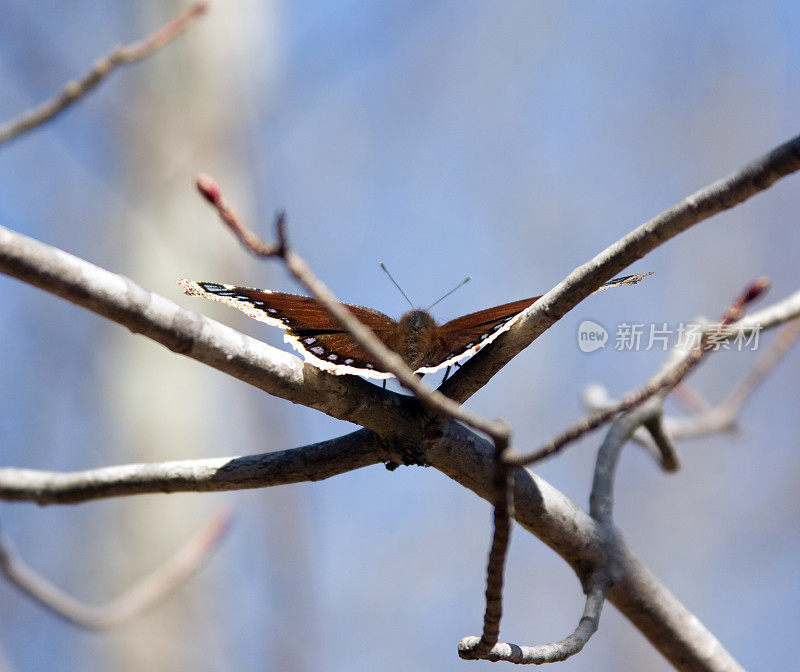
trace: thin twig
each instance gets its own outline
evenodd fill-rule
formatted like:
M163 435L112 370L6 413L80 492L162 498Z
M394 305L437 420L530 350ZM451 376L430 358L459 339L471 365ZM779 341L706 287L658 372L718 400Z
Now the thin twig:
M66 593L33 570L20 558L9 541L0 537L0 571L12 584L57 615L78 626L93 630L106 630L120 625L134 618L161 601L191 576L209 556L221 539L230 522L230 514L226 512L215 515L195 536L190 539L164 564L106 605L97 607L87 605Z
M676 386L672 393L672 399L678 403L692 414L699 414L707 411L711 409L712 405L700 391L694 388L685 381Z
M662 394L648 400L635 409L620 416L612 423L598 452L592 489L590 496L590 514L600 525L608 527L613 525L612 511L613 507L613 481L620 452L622 448L638 427L652 420L661 413L662 403Z
M493 533L486 573L485 608L482 634L474 650L475 658L483 658L498 642L503 607L502 603L505 563L509 546L514 513L512 482L514 472L506 466L504 458L507 444L496 445L494 467Z
M661 467L666 471L673 472L680 469L680 454L670 434L665 427L665 419L662 411L653 418L643 423L644 428L648 431L655 445L659 452Z
M758 387L783 358L800 337L800 320L796 320L782 329L765 354L760 358L744 379L721 404L709 408L685 418L665 418L666 429L673 439L689 439L727 430L732 428L744 405Z
M459 643L458 652L461 658L470 660L481 659L493 662L507 662L519 664L540 664L560 662L580 652L585 645L598 628L600 614L604 603L606 588L602 583L598 583L587 592L583 614L574 632L561 641L542 645L524 646L508 643L495 644L486 654L478 655L478 646L480 638L472 636L463 638Z
M732 303L723 314L719 324L709 325L703 329L698 343L676 363L665 367L641 388L624 396L613 406L598 412L581 420L540 448L527 454L508 454L508 464L519 466L527 465L553 455L562 450L565 446L606 423L618 415L633 410L658 393L663 391L667 392L673 388L691 372L705 355L713 351L708 345L709 339L729 338L736 335L727 331L728 327L740 318L744 307L764 293L770 284L766 278L758 278L749 285Z
M660 425L665 439L669 444L674 440L694 439L719 432L732 430L743 407L758 387L794 345L800 335L800 320L794 319L783 328L767 350L757 361L755 365L725 400L716 406L711 404L698 392L690 387L683 381L675 387L671 394L680 397L679 401L694 410L688 417L661 416L655 421ZM616 406L618 402L612 399L603 386L595 384L585 388L583 400L588 409L594 411L607 410ZM638 430L631 438L653 452L654 457L664 460L663 449L674 450L665 444L658 447ZM653 440L658 440L651 427L647 426ZM774 312L771 306L760 313Z
M208 10L208 2L198 2L144 39L126 46L119 46L107 55L97 60L90 71L80 79L68 82L60 94L0 126L0 145L50 120L93 89L118 66L135 63L148 57L184 32L195 20Z
M637 625L656 648L681 672L742 672L741 668L714 636L629 551L622 540L617 538L620 576L608 593L608 600ZM528 469L517 469L514 480L515 521L552 548L564 550L564 543L571 545L564 556L579 576L584 576L588 568L600 566L606 556L604 533L596 522L570 498L554 490L551 485ZM472 438L468 429L453 422L446 433L428 451L433 466L490 502L495 495L493 462L494 448L489 440ZM672 636L675 629L682 633L679 637Z
M594 568L591 577L595 592L590 592L585 609L589 609L590 597L596 597L596 619L593 623L595 629L586 633L580 644L581 648L597 628L600 610L608 588L616 582L621 574L621 547L613 524L613 487L616 468L622 448L633 436L635 431L642 426L648 428L656 444L662 450L662 467L673 472L679 465L677 451L663 427L663 401L668 389L662 389L660 393L651 397L632 410L616 418L607 433L604 441L598 452L590 501L590 514L599 525L604 538L605 560ZM513 645L499 645L487 655L482 655L476 638L462 641L458 651L462 657L477 657L521 663L548 662L565 659L564 653L572 649L566 645L569 638L555 645L547 645L554 648L554 656L546 659L534 657L531 652L541 647L520 647ZM767 286L766 282L755 282L737 299L724 315L722 321L723 327L739 319L745 306L762 293ZM774 348L754 377L756 381L771 369L798 335L794 332L781 339L780 348ZM693 352L692 361L696 364L700 358L693 353L704 351L702 346ZM683 367L687 373L689 367Z
M595 412L606 410L615 406L619 402L610 396L607 389L602 385L596 383L587 386L584 390L582 397L585 406L587 410ZM643 427L636 430L630 439L646 449L651 456L657 463L661 463L663 459L662 451L656 445L648 430ZM674 388L677 389L683 387L683 382Z

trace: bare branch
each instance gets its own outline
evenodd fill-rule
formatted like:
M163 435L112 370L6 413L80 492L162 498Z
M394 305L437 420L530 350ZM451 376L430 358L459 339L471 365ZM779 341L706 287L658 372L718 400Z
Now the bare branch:
M685 381L675 387L672 393L672 399L677 402L692 414L698 414L710 410L712 405L700 391L694 388Z
M183 315L171 305L163 312L164 305L151 306L163 300L142 290L129 281L115 276L67 255L0 228L0 269L92 309L151 337L179 352L194 350L198 334L187 329L182 318L203 319L186 311ZM629 553L623 556L622 577L608 595L671 661L681 661L682 669L725 669L738 669L727 653L695 619L687 627L687 621L693 618ZM318 381L333 377L303 369L299 376L300 365L290 365L279 372L276 357L294 358L280 351L261 358L252 358L249 350L242 355L243 340L233 343L228 334L222 339L227 347L221 349L218 342L199 339L202 357L191 351L192 356L212 364L264 389L277 388L277 395L289 398L284 386L295 384L298 398L311 387L316 394L329 385ZM560 518L554 527L540 530L543 540L555 548L560 546L580 575L600 560L602 544L590 530L583 530L588 536L576 534L582 527L576 519ZM407 409L401 398L395 405L401 409L393 414L386 400L396 398L368 384L363 385L379 392L368 404L360 388L344 411L368 416L366 426L376 417L364 411L365 407L384 405L378 411L384 432L409 427ZM467 465L474 456L468 453L482 441L477 437L466 437L462 433L460 446L442 437L427 446L427 459L441 470L461 471L463 465L454 465L452 460L459 455ZM800 292L768 311L760 311L760 325L753 318L742 320L743 326L754 330L784 321L800 314L800 296ZM524 500L521 506L519 489L523 471L514 477L516 509L524 524L541 525L541 519L552 520L554 510L548 500L546 512L541 510L542 501ZM307 397L301 402L329 413L332 390L327 389L324 400L310 403ZM265 384L263 376L252 376L252 359L268 372L269 382ZM201 321L217 336L222 325ZM791 157L784 157L771 167L783 170ZM461 473L464 480L474 482L481 475ZM350 380L337 391L352 390ZM651 604L653 610L642 612L642 604ZM490 487L489 499L495 502L496 492ZM450 454L443 455L439 449L447 445ZM706 655L710 647L715 652L711 660ZM88 270L88 283L80 274ZM489 471L496 473L493 459Z
M590 514L597 523L601 539L600 544L604 550L603 556L590 571L587 581L587 597L584 612L575 631L569 636L560 642L534 646L522 646L514 644L490 642L486 634L486 627L483 637L466 637L459 644L459 654L462 658L512 662L520 664L538 664L561 661L580 651L598 628L600 614L607 590L615 581L620 572L619 549L612 517L613 491L613 479L619 454L622 447L629 440L636 428L660 415L662 396L651 399L630 412L618 417L610 427L603 444L599 450L591 498Z
M292 483L321 480L362 467L380 463L389 459L377 435L363 429L348 435L304 447L255 455L116 466L77 472L64 473L12 468L0 468L0 499L11 501L31 501L40 504L69 504L111 497L150 493L204 492L259 488Z
M326 374L311 365L305 365L296 357L175 304L163 297L145 290L128 278L110 272L71 255L0 226L0 271L59 296L122 325L163 345L176 353L190 357L276 396L314 408L334 417L387 433L406 427L415 409L409 408L406 397L372 385L354 376L334 376Z
M480 638L472 636L463 638L459 643L458 650L459 656L464 659L481 659L493 662L507 662L521 664L540 664L560 662L580 652L585 645L598 628L600 615L605 599L605 587L599 583L591 589L586 598L584 611L578 625L573 633L559 642L533 646L523 646L507 643L496 644L491 650L482 655L477 655Z
M800 166L800 139L796 139L733 176L697 194L648 223L576 271L526 314L519 326L493 348L488 348L446 386L456 404L426 388L391 351L374 353L369 331L361 332L362 344L379 362L387 361L402 383L439 416L456 418L494 437L495 444L490 464L463 477L467 480L489 479L485 496L496 504L492 553L500 562L489 561L484 635L477 644L481 649L491 642L499 623L503 559L507 547L512 501L523 504L522 524L542 527L547 543L559 547L582 578L604 562L611 519L610 484L606 525L584 520L561 496L523 469L514 471L514 500L508 495L508 464L504 458L509 430L458 407L512 357L585 296L632 261L694 223L740 202ZM395 412L385 408L397 400L388 393L369 393L355 381L328 381L333 377L309 372L269 351L226 333L222 346L199 332L198 323L220 335L212 321L191 321L192 331L182 320L189 315L128 281L93 267L74 265L75 259L57 252L48 259L51 265L37 266L53 250L27 245L20 255L20 238L10 238L0 228L0 269L43 287L147 335L180 353L188 353L255 385L261 368L268 371L268 381L257 384L261 388L340 417L338 412L385 433L410 426L407 406L397 401ZM740 669L713 637L639 565L619 541L619 580L608 595L671 661L683 669L730 670ZM227 466L242 467L237 479L225 480L225 487L257 487L251 480L254 464L238 464L250 458L234 458L224 464L207 464L199 476L191 471L202 462L141 465L126 475L128 493L115 490L109 473L102 495L90 478L105 478L100 469L60 490L61 495L108 496L138 492L143 483L162 491L185 489L215 489ZM449 423L436 439L424 436L432 464L446 472L463 470L469 459L479 462L484 455L476 447L486 442L454 423ZM283 257L294 276L305 281L312 293L351 333L359 334L359 323L347 325L348 312L337 316L335 299L285 243L285 231L280 227L277 244L260 252ZM334 475L321 468L308 469L306 460L313 450L288 451L266 470L273 481L300 476L313 480L320 474ZM569 645L559 643L560 654L584 643L597 627L605 586L589 589L584 616ZM378 437L365 430L336 441L366 446L365 464L385 459L385 451ZM37 472L4 470L0 472L0 497L3 475L27 481L27 493L32 495ZM58 278L55 268L89 270L90 278ZM239 219L219 197L216 206L229 227ZM129 49L142 53L170 38L162 34ZM616 411L636 409L619 420L618 428L632 416L648 409L634 404ZM53 478L43 486L54 491L64 485ZM454 464L461 451L473 451L462 464ZM348 401L330 400L335 393L352 394ZM341 470L355 468L347 455ZM34 263L28 253L45 255ZM10 254L2 245L10 242Z
M669 435L676 439L696 438L732 428L745 403L766 377L778 364L800 336L800 319L790 324L780 331L777 338L744 379L734 390L727 399L717 406L708 408L685 418L664 418Z
M508 463L518 466L526 465L553 455L575 440L606 423L616 416L634 409L660 392L668 393L692 371L706 354L714 350L707 346L709 339L713 337L719 341L737 335L726 330L732 323L740 319L744 307L762 295L770 285L766 278L758 278L749 285L732 303L725 311L719 324L707 325L702 331L701 337L695 346L673 364L668 364L641 388L626 395L616 404L581 420L536 451L521 455L508 454ZM666 464L671 464L669 456Z
M258 256L262 257L281 256L285 253L284 243L286 239L285 226L285 216L281 212L276 219L276 228L278 235L278 241L273 245L268 244L244 224L233 205L229 203L222 193L219 185L214 178L202 173L197 175L194 183L201 194L216 210L221 220L236 236L246 248Z
M494 477L494 496L492 502L494 506L494 526L491 546L487 566L487 581L485 593L485 609L482 634L474 648L475 658L484 658L498 642L501 621L505 563L510 542L511 529L514 513L512 494L511 471L505 464L505 452L508 444L495 444Z
M574 633L560 642L532 647L497 643L501 609L499 596L502 592L502 563L499 575L489 574L490 580L487 589L487 613L482 638L466 637L459 643L459 655L463 658L531 664L560 661L580 651L598 627L600 613L608 588L617 582L621 572L623 550L613 523L613 481L621 449L641 426L647 427L661 452L661 463L666 470L675 471L679 464L677 449L662 428L663 398L700 360L706 351L707 339L704 334L697 347L648 383L638 394L628 395L628 406L624 401L601 411L595 418L609 418L624 409L612 424L598 453L590 504L590 514L597 523L602 537L603 558L590 571L584 615ZM720 326L726 327L740 318L745 306L763 293L769 283L764 279L757 279L726 310L719 325L705 334L718 334ZM506 546L495 547L500 527L496 521L495 542L492 549L493 554L506 551ZM583 422L576 426L582 432L591 423ZM500 511L499 501L495 510Z
M688 417L661 416L652 422L661 425L660 429L649 424L645 425L658 446L649 440L637 430L631 438L651 451L662 451L653 453L655 458L665 460L664 450L671 451L670 445L673 440L693 439L715 433L734 429L736 420L745 403L800 337L800 321L795 317L790 317L793 321L780 331L776 339L743 380L723 402L716 406L709 403L703 396L683 382L675 387L671 394L692 411ZM589 410L602 411L615 407L619 402L612 400L604 386L595 384L587 387L584 392L584 402ZM784 308L797 302L793 296L763 310L759 314L789 314ZM736 325L742 328L752 320L748 315ZM677 454L666 458L673 463L677 458ZM660 432L664 434L663 439L666 443L659 443L663 440L656 435ZM773 326L785 320L770 322ZM661 465L670 470L666 464Z
M142 492L204 491L249 488L325 478L322 468L311 467L312 476L306 476L307 456L298 448L295 459L296 470L286 469L283 476L275 476L271 468L282 471L269 461L274 454L219 460L202 460L122 467L114 467L75 474L58 474L28 470L0 470L0 498L44 503L70 503L109 496ZM628 550L623 548L620 552L620 581L609 591L608 598L679 670L714 672L740 669L721 644ZM568 497L528 470L516 469L513 480L513 498L516 520L564 558L579 576L584 576L589 568L598 566L604 559L604 537L597 524ZM490 502L495 502L495 449L491 443L457 423L448 423L425 451L430 465ZM310 464L334 463L330 475L335 475L336 461L350 441L353 451L358 452L358 444L376 441L360 458L366 466L386 459L379 441L365 429L329 442L330 454L314 456ZM122 479L122 488L116 489L117 478ZM277 455L278 462L290 459Z
M727 672L742 671L740 667L715 637L627 549L618 532L614 530L617 565L616 583L609 589L607 598L635 625L676 669L686 672ZM513 481L513 497L516 521L562 556L581 578L588 578L594 568L605 566L607 552L606 531L568 497L527 469L515 469ZM431 465L490 502L494 496L494 446L462 426L451 422L438 441L428 449L427 454Z
M756 330L763 331L776 327L800 317L800 289L784 299L760 310L749 314L742 318L737 324L737 329L747 333L751 333Z
M264 365L265 357L249 355L269 347L146 292L128 280L0 227L0 269L56 293L160 341L236 376L265 390L264 381L275 379L276 364ZM609 598L679 669L716 670L739 668L719 643L657 580L628 553L620 581L609 593ZM516 470L514 479L516 520L561 554L581 576L587 567L596 565L601 541L589 518L568 499L526 470ZM486 446L483 440L456 426L423 447L427 462L493 503L494 448ZM276 350L275 357L284 357L292 373L275 386L277 394L287 399L286 386L312 387L328 403L345 399L363 415L365 407L378 410L385 427L410 427L405 421L403 399L366 383L362 386L377 395L369 405L349 386L327 392L317 386L343 382L337 377L320 374L312 366L300 367L293 356ZM172 481L173 468L157 469L150 481L142 471L122 473L124 493L114 487L114 475L110 474L96 496L134 493L144 489L151 492L195 489L193 473L179 473ZM800 291L773 305L740 321L739 327L773 326L800 315ZM28 487L16 488L17 477L5 471L2 483L10 488L1 495L34 501L47 498L47 488L61 488L56 478L30 479L36 472L19 471L28 481ZM70 497L53 497L48 501L81 501L92 498L92 483L69 481ZM228 487L259 487L258 479L250 480L247 468L219 488L208 485L203 489L224 489ZM377 446L371 463L385 459ZM213 474L199 479L201 484L220 479ZM710 661L706 655L709 649L715 651ZM230 362L238 363L231 372Z
M612 423L598 452L590 501L590 514L600 525L607 526L613 525L612 511L613 507L613 482L620 451L638 427L656 418L661 413L663 394L650 399L635 409L619 417Z
M118 66L131 64L148 57L187 30L190 25L208 9L208 2L198 2L143 40L126 46L119 46L106 56L97 60L90 71L80 79L68 82L60 94L0 126L0 145L50 120L93 89Z
M566 278L529 308L516 326L496 341L491 348L485 348L468 361L439 388L444 394L459 401L466 401L514 357L582 300L588 296L602 284L651 251L688 228L720 212L738 205L752 196L765 190L778 180L800 169L800 135L749 163L734 173L691 195L642 225L607 248L591 260L572 271Z
M67 594L30 568L17 554L8 540L0 538L0 570L11 583L55 614L76 625L93 630L104 630L116 627L131 620L161 601L191 576L209 556L221 539L230 522L230 514L221 512L215 516L165 563L110 603L100 607L89 606Z
M660 455L660 464L663 469L670 472L679 470L681 464L679 452L670 435L665 428L665 420L663 412L659 412L656 416L642 423L649 433Z

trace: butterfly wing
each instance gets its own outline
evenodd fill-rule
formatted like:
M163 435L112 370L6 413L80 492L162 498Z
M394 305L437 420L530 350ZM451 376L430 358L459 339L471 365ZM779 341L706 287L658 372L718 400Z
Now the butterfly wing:
M180 280L180 284L186 294L199 296L226 304L239 310L250 317L285 330L284 340L292 345L305 359L319 368L338 375L351 374L374 378L385 378L393 376L381 370L345 330L341 329L322 307L311 297L217 283ZM397 323L379 311L350 304L343 304L386 345Z
M423 366L417 372L430 373L453 364L476 353L510 328L518 315L541 297L539 296L512 302L466 315L450 321L441 326L439 331L440 337L436 347L429 354Z
M462 359L473 355L496 339L501 334L509 330L521 313L542 297L538 296L505 304L466 315L447 322L439 330L440 337L436 345L429 353L422 367L417 372L430 373L453 364ZM613 287L636 284L652 272L647 273L625 276L613 279L600 286L594 293Z
M255 319L286 330L284 339L303 355L306 360L318 367L336 374L350 374L373 378L389 378L391 374L380 369L346 331L341 329L319 304L310 297L216 283L179 280L186 294L196 295L227 304ZM532 297L476 312L454 319L437 329L438 338L426 356L422 366L415 370L419 373L431 373L476 353L510 328L522 312L541 297ZM344 304L361 322L368 326L386 346L392 348L398 329L398 323L377 310L350 304ZM649 273L613 279L595 291L625 284L635 284Z

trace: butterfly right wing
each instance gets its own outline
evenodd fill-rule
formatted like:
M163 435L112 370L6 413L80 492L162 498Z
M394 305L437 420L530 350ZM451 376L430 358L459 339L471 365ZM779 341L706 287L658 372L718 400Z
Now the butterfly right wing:
M194 295L224 303L239 310L252 318L286 330L284 340L292 345L308 361L319 368L338 375L351 374L374 378L387 378L393 375L383 371L353 338L334 321L315 299L305 296L217 283L180 280L179 283L187 295ZM396 326L396 322L381 312L361 306L343 304L362 322L372 330L381 341L388 345L389 338Z
M464 358L474 355L481 349L492 342L501 334L509 329L519 314L541 297L537 296L504 304L472 313L452 320L441 326L439 331L440 337L438 345L429 354L419 372L430 373L453 364Z
M423 366L416 371L423 373L430 373L453 364L464 358L471 356L509 330L521 313L536 302L542 296L538 296L512 302L466 315L447 322L440 329L440 339L436 347L430 351ZM652 272L626 276L613 279L600 286L594 293L613 287L636 284Z

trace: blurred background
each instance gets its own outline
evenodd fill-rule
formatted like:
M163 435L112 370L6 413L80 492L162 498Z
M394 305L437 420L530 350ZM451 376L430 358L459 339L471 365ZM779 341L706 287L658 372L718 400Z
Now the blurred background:
M298 2L227 0L176 42L141 64L114 73L97 91L51 123L0 149L0 223L132 278L146 288L278 346L281 333L220 305L183 296L175 281L182 277L297 291L279 263L259 263L245 254L192 189L198 170L214 175L248 222L267 235L275 209L287 209L292 242L340 298L399 316L407 305L377 267L384 260L411 299L424 307L467 275L475 279L434 309L439 320L546 291L577 266L643 221L800 132L800 5L780 1L638 2ZM174 595L135 622L108 634L86 633L62 622L0 581L0 655L9 670L95 669L226 670L490 669L488 663L462 663L455 650L461 636L479 634L491 516L489 505L431 468L387 470L379 465L320 482L247 492L145 496L69 506L2 505L2 527L33 567L83 601L104 603L163 561L219 508L233 507L236 525L206 566ZM0 465L71 471L124 463L246 454L289 448L347 433L355 427L250 388L50 295L3 276L0 280ZM798 388L800 354L795 350L761 388L741 417L739 433L682 444L684 469L667 476L636 446L625 450L619 471L615 517L631 548L747 668L788 669L797 660L788 633L800 616ZM519 448L533 449L585 413L579 397L587 384L600 381L616 396L645 381L665 360L661 349L617 352L612 347L617 324L673 324L716 314L756 275L770 275L773 301L798 289L800 178L795 176L658 249L627 272L655 271L643 284L593 295L520 355L469 402L473 409L511 422ZM181 2L77 0L67 3L0 0L0 119L5 121L54 94L115 44L135 41L187 6ZM502 640L530 644L558 640L572 630L583 606L579 583L564 562L530 535L516 530L510 555ZM606 607L598 635L560 671L667 670L671 667L613 607ZM586 508L595 452L602 435L596 433L537 471ZM690 382L713 402L722 399L754 362L754 353L724 352L708 360ZM577 348L576 331L582 320L594 320L612 333L608 347L586 355Z

